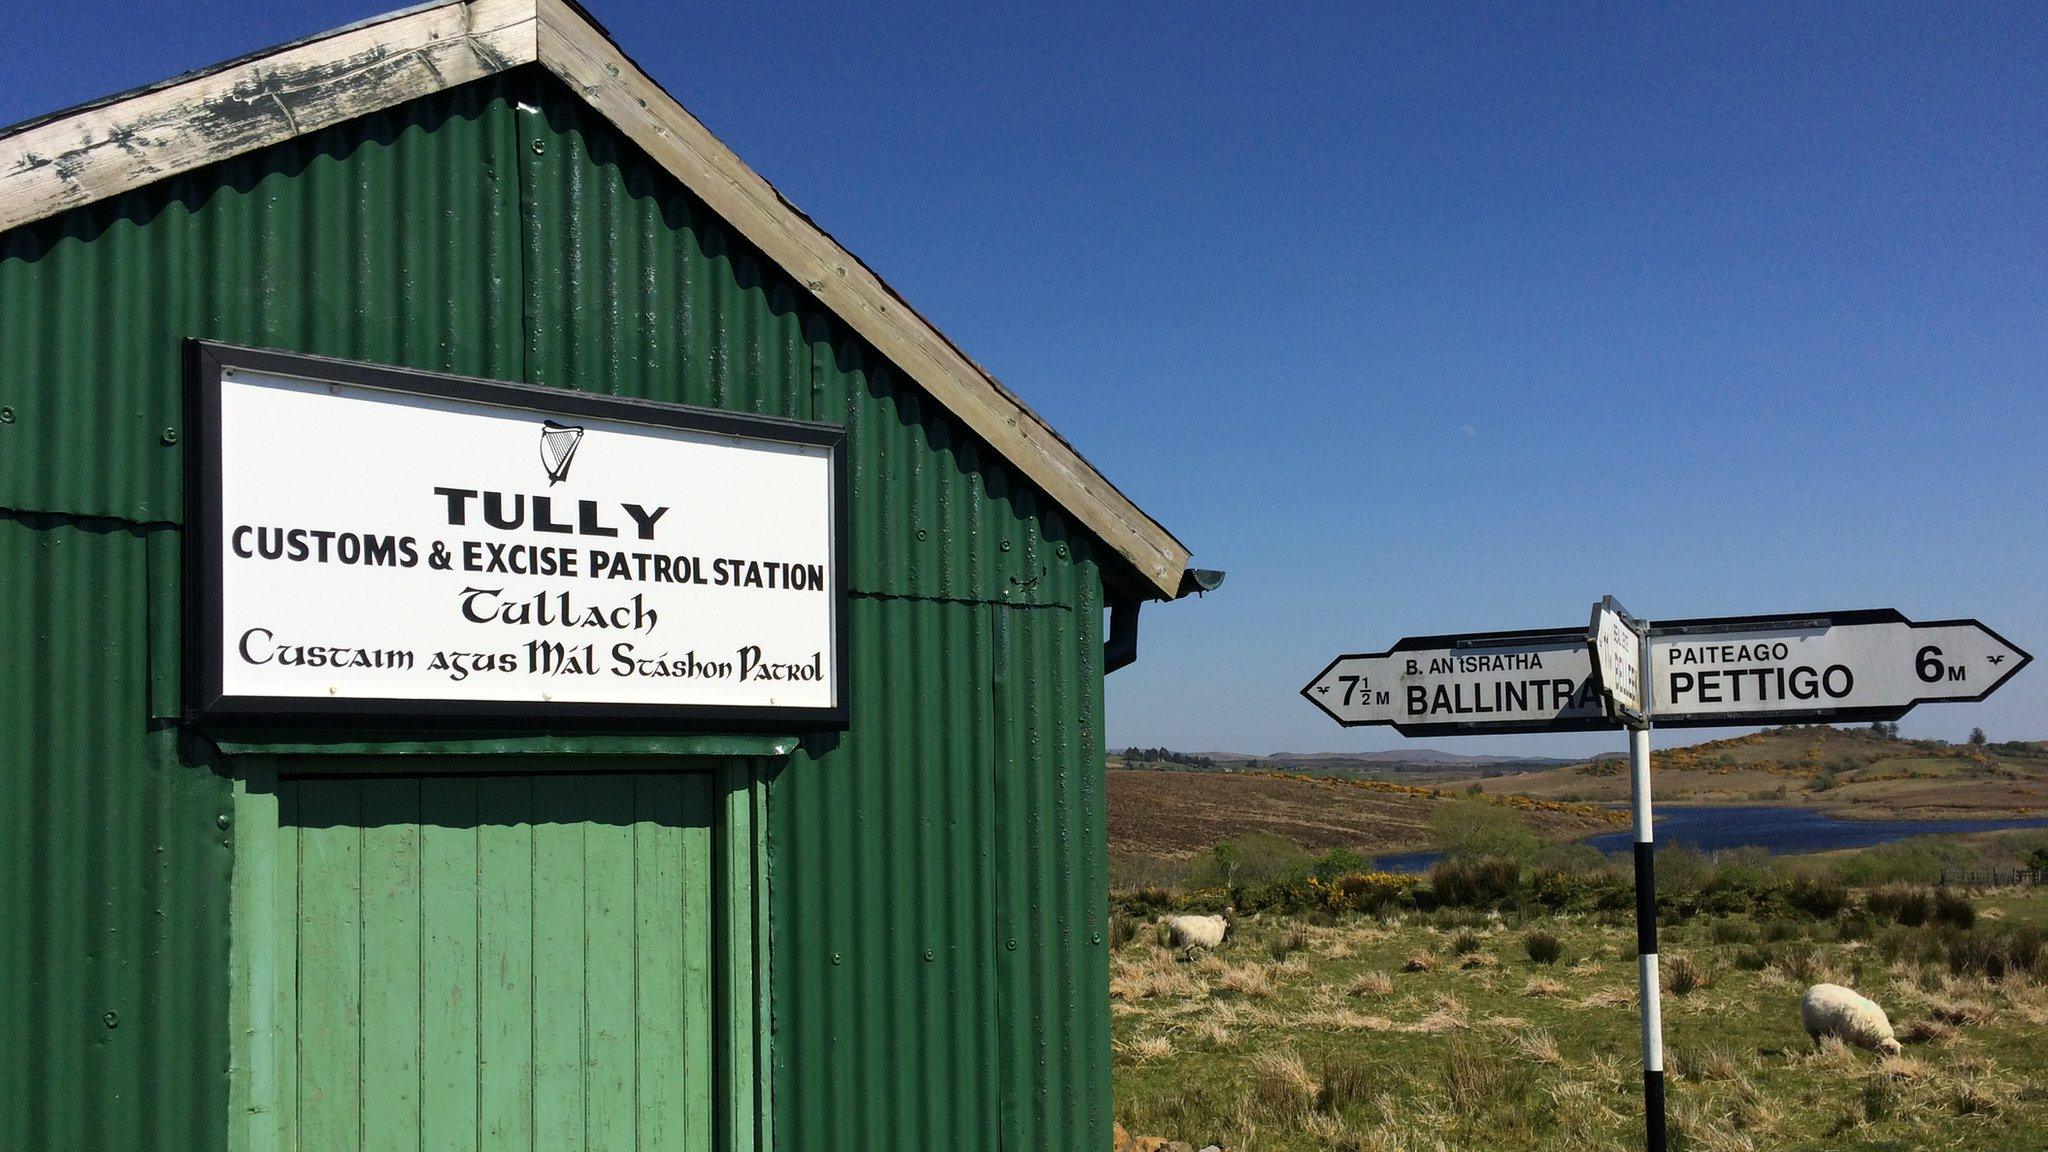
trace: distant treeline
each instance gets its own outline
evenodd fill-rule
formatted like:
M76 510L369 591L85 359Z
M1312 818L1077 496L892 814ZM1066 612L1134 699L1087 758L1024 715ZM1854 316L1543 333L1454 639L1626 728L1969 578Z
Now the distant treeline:
M1213 768L1216 762L1210 757L1179 752L1163 747L1143 748L1131 745L1123 754L1126 763L1174 763L1196 768Z

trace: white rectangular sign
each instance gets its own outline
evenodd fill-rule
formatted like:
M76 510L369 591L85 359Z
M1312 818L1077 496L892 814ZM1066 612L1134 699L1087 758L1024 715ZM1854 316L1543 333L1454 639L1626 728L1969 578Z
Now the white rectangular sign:
M210 345L196 345L192 358L199 421L192 557L199 581L195 715L203 719L365 718L559 722L839 724L844 718L840 428Z
M1644 697L1641 673L1641 636L1623 609L1610 597L1594 606L1588 639L1593 665L1609 716L1617 721L1640 722L1644 714Z

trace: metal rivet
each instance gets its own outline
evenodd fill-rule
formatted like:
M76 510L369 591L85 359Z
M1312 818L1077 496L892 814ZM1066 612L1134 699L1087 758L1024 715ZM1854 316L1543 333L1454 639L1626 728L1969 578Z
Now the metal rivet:
M13 423L16 417L14 409L11 407L0 407L0 423Z
M231 820L229 814L223 813L217 816L216 821L218 827L225 829L229 827Z
M831 957L831 963L836 966L841 964L842 958L841 954L837 952L834 952Z
M1003 552L1009 552L1012 548L1012 542L1008 540L1003 540L999 545L999 550Z
M1062 544L1057 547L1057 555L1061 558L1066 558L1069 554L1067 545Z
M927 530L923 529L919 529L916 534L916 538L921 541L927 539Z
M112 1011L108 1011L102 1017L104 1025L110 1029L117 1027L118 1023L118 1014Z
M1006 946L1008 950L1013 951L1017 949L1017 941L1014 939L1009 939Z
M923 957L926 962L933 962L935 959L935 953L932 949L928 949L923 952Z
M545 142L541 140L535 140L532 145L532 151L536 154L544 154L545 150Z
M1102 941L1101 935L1097 933L1091 935L1091 942L1099 945Z
M178 433L175 428L166 428L162 434L162 442L166 445L173 445L177 443L178 439Z

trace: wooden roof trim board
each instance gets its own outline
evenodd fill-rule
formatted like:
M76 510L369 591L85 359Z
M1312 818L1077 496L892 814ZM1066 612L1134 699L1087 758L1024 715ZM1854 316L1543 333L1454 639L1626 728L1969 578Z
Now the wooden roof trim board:
M529 63L538 63L555 75L1127 561L1162 598L1178 595L1189 551L1127 498L1026 405L960 351L873 273L753 171L626 56L582 10L566 0L470 0L413 8L0 132L0 232L187 171Z

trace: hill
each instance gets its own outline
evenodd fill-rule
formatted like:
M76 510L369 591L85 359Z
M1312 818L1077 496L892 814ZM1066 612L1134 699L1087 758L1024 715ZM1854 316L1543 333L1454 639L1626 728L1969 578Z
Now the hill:
M1849 729L1817 725L1785 727L1656 752L1652 761L1657 802L1695 804L1788 804L1817 808L1841 817L1874 819L2027 816L2048 813L2048 742L2010 742L1977 746L1899 739L1863 728ZM1593 803L1617 803L1629 799L1627 759L1615 755L1566 766L1500 775L1475 782L1484 792Z
M1109 758L1110 767L1148 768L1175 771L1240 772L1282 772L1324 777L1366 779L1430 785L1459 783L1514 772L1537 771L1572 764L1571 759L1457 754L1426 748L1355 752L1284 752L1265 754L1226 752L1179 753L1165 748L1130 749Z
M1320 778L1268 772L1167 771L1113 768L1108 772L1109 850L1112 856L1190 857L1222 841L1259 831L1279 836L1315 853L1342 846L1370 855L1424 849L1433 845L1432 820L1445 806L1462 800L1461 794L1385 782ZM1516 797L1493 798L1522 815L1545 838L1572 839L1617 827L1623 816L1594 807Z

